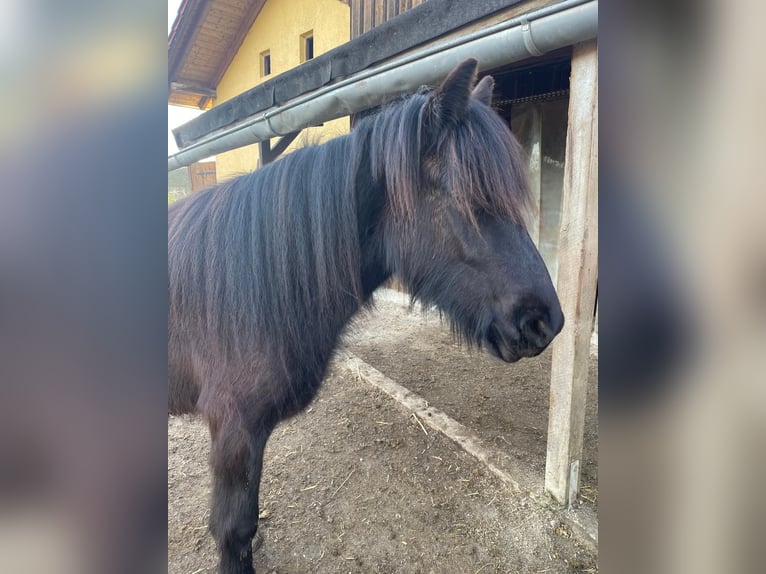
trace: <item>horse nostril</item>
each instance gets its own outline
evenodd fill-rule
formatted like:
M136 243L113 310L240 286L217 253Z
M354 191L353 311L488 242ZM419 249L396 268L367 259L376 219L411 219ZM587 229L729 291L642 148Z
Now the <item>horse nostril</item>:
M532 331L536 333L541 337L546 337L549 335L550 331L542 319L538 319L532 323L531 323L530 327Z
M525 313L522 317L519 323L520 331L530 346L541 349L547 346L555 334L553 328L546 319L539 311L535 310Z

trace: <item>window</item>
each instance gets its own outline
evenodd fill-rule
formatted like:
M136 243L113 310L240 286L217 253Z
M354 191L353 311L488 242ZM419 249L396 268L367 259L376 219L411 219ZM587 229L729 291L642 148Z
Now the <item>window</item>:
M266 50L260 54L260 67L261 77L267 76L271 74L271 68L270 51Z
M304 62L313 59L314 55L314 44L313 31L309 31L301 35L301 62Z

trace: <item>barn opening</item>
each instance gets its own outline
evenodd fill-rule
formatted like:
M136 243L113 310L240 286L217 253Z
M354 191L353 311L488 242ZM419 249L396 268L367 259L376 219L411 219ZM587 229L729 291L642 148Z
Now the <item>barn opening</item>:
M569 100L569 80L571 69L571 49L565 49L528 63L522 63L487 71L495 80L495 86L493 106L506 121L525 150L528 160L528 177L536 202L536 221L532 222L530 234L537 245L555 284L557 279L558 261L558 245L561 216L561 198L563 183Z

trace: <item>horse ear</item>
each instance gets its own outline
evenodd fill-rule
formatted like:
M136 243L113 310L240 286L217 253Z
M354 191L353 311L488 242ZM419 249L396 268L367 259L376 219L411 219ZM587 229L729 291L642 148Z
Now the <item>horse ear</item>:
M485 76L476 86L473 90L472 95L474 98L488 106L491 106L493 90L494 90L494 79L490 76Z
M442 125L455 124L462 118L468 107L471 95L471 91L476 81L478 63L476 59L469 58L458 65L447 77L441 85L431 96L430 106L432 111L431 119L438 119L438 123Z

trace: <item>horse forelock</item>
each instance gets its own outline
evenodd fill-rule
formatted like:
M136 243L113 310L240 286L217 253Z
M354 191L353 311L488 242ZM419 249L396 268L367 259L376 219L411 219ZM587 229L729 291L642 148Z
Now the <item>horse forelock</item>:
M444 172L445 183L459 211L472 220L477 211L502 219L509 219L524 226L528 221L531 204L531 195L526 175L526 162L523 150L502 119L489 107L477 101L472 101L465 119L439 141L437 155L440 159L440 165Z
M476 100L471 101L466 114L457 124L448 126L431 134L422 126L435 123L435 108L429 105L429 93L422 90L416 94L388 105L375 116L368 118L372 152L372 173L377 180L384 181L390 213L395 218L404 222L414 222L418 194L424 193L424 168L429 167L451 196L457 209L474 223L475 212L480 211L499 218L507 218L523 225L527 222L531 200L526 174L524 152L500 117L488 106Z

